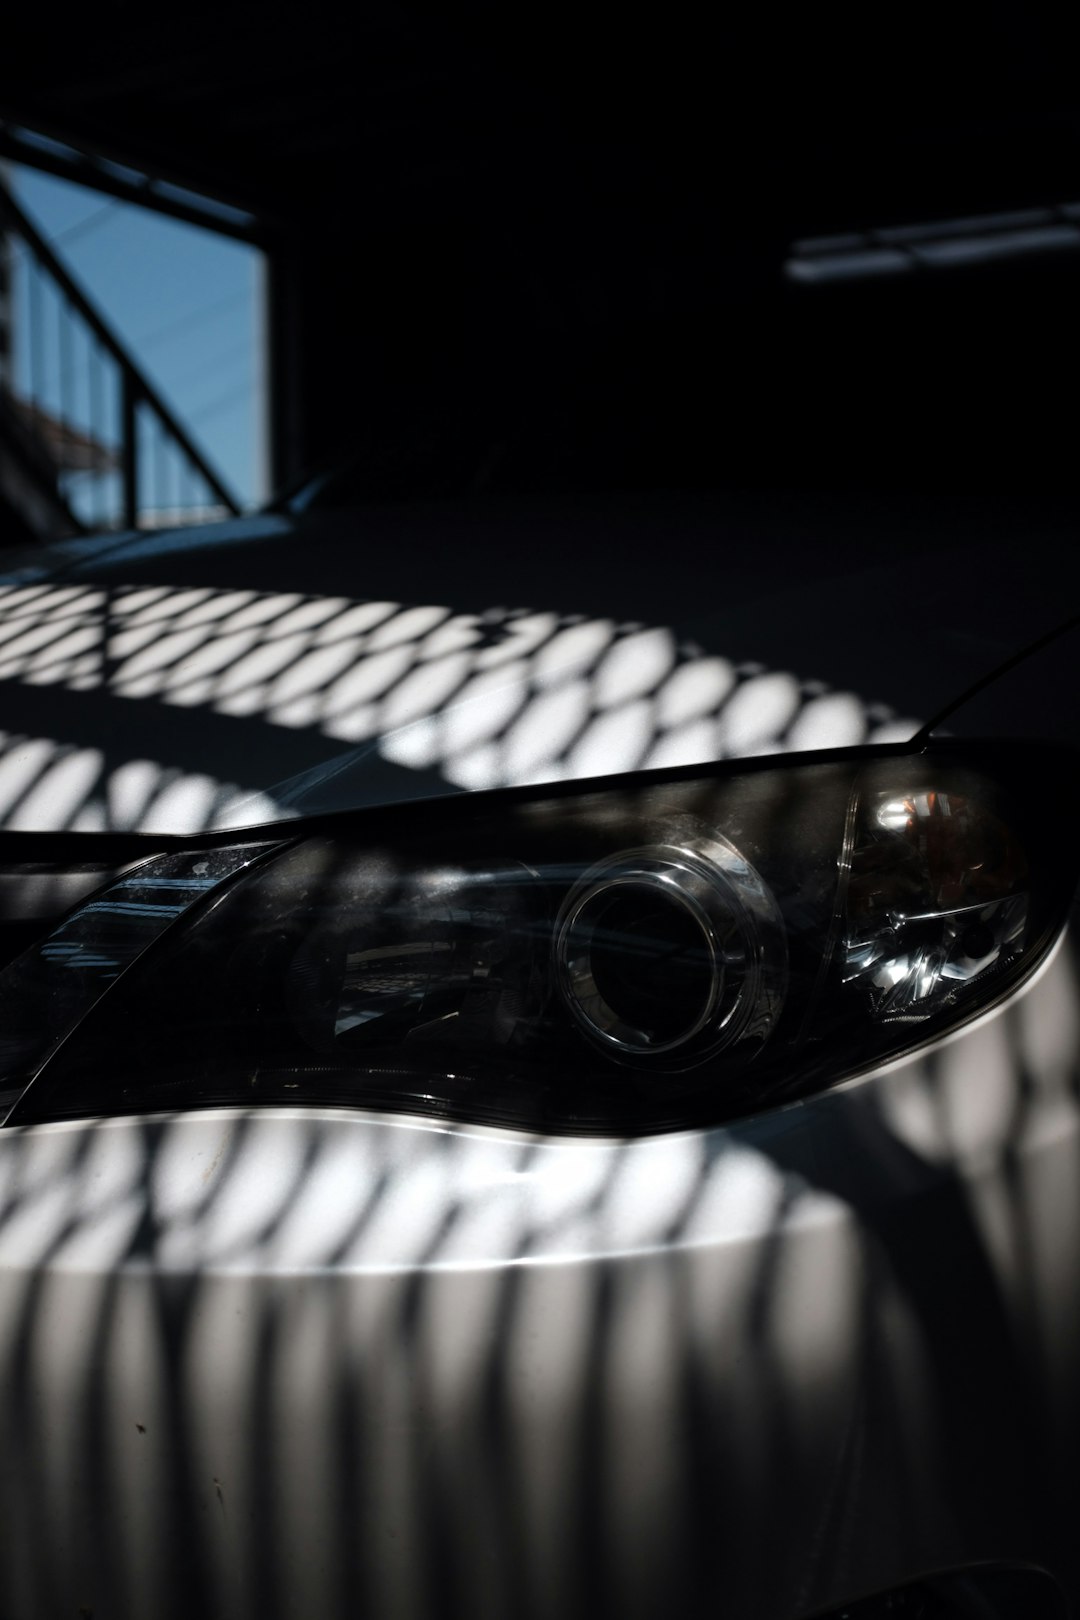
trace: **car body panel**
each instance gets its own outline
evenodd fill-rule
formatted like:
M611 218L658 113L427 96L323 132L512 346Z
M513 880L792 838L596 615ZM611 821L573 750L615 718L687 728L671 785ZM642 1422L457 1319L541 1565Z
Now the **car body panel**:
M935 514L747 497L462 505L270 514L197 530L82 540L12 559L0 585L0 824L23 829L75 828L179 833L451 792L909 737L974 682L1055 626L1076 596L1060 566L1060 526L1002 513Z
M1075 916L1038 971L996 1007L920 1052L823 1093L724 1127L633 1140L557 1138L347 1111L267 1108L41 1125L0 1130L0 1615L7 1619L214 1617L643 1617L664 1613L799 1620L938 1571L998 1560L1047 1569L1080 1604L1072 1486L1080 1428L1080 1006ZM1 815L8 829L126 828L184 833L495 786L913 737L939 715L941 734L1046 736L1075 747L1075 636L1063 635L956 709L963 692L1058 624L1076 600L1049 529L1019 545L1022 522L938 519L797 507L765 512L749 500L722 509L641 503L613 511L278 513L205 532L107 538L12 562L0 585ZM722 601L694 586L718 546L729 561Z
M1076 936L1067 934L1019 993L930 1049L824 1094L731 1127L635 1141L560 1139L337 1111L235 1111L30 1127L0 1133L0 1508L5 1529L0 1612L16 1620L89 1612L114 1616L462 1616L801 1616L942 1569L997 1559L1043 1566L1079 1596L1071 1482L1080 1430L1080 1104Z

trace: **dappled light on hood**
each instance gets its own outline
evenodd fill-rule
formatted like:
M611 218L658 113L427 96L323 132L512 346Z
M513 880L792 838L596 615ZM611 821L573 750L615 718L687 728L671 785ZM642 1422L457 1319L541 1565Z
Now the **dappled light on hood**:
M444 606L230 589L82 585L0 585L0 682L6 687L8 728L0 743L0 824L25 828L136 829L175 833L264 821L319 806L318 764L333 761L339 797L333 807L463 789L484 789L911 736L918 724L810 677L718 656L666 627L510 606L465 613ZM399 776L371 792L364 786L372 755ZM32 701L37 730L19 720ZM300 797L290 779L307 773Z

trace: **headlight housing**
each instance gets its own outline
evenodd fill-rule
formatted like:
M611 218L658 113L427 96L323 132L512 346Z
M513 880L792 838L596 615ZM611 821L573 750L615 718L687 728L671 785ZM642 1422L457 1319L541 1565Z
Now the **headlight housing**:
M727 1119L836 1081L928 1039L988 1006L1036 964L1059 928L1075 882L1062 819L1067 765L1045 749L932 748L916 756L888 750L645 775L597 784L471 796L313 822L287 844L215 844L212 881L94 995L58 1049L20 1077L13 1122L220 1105L294 1102L402 1110L550 1131L638 1131ZM97 949L92 911L86 905L0 977L0 1013L15 984L56 985ZM116 929L116 908L92 902Z

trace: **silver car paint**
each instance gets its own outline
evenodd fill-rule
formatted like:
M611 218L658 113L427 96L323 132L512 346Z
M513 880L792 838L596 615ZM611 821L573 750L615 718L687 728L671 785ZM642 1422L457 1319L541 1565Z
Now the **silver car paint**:
M167 1620L172 1616L578 1616L682 1614L790 1620L937 1569L991 1558L1043 1564L1080 1599L1073 1484L1079 1430L1080 1039L1074 938L1067 935L1035 977L1001 1007L922 1054L813 1099L729 1128L633 1142L561 1141L340 1112L230 1112L25 1128L0 1137L0 1617L27 1620L83 1614ZM127 759L119 781L60 743L34 801L19 796L15 823L66 826L90 803L96 825L196 826L256 819L253 799L197 772L194 786L164 760ZM269 792L275 814L425 788L415 749L389 781L377 768L390 733L380 717L369 742ZM858 698L873 670L851 674L853 709L809 678L771 736L759 710L734 754L782 750L803 711L858 721L859 736L807 735L798 746L865 740L876 721ZM229 674L203 638L178 654L216 667L168 671L156 713L179 713L182 682ZM50 630L5 670L9 697L54 675ZM669 636L674 655L646 700L664 710L663 682L698 656L662 627L624 626L619 638ZM219 618L220 592L180 601L181 583L152 596L171 615ZM69 662L105 651L110 682L140 649L111 648L95 620L93 646L68 649ZM684 718L712 726L699 758L720 754L723 703ZM734 669L739 691L764 680L774 706L782 666ZM16 770L39 742L8 706ZM83 589L49 603L47 617L96 610ZM584 677L603 686L605 642ZM554 667L553 690L583 677ZM979 727L994 734L993 690ZM449 608L426 635L455 628ZM70 667L62 685L94 676Z
M1050 627L1067 607L1053 587L1064 542L1058 531L1033 528L1029 513L852 510L809 500L790 506L764 497L693 502L635 500L267 514L197 530L83 539L7 560L0 590L0 828L185 832L448 792L907 738L969 685Z
M0 826L16 830L142 831L172 834L274 821L310 810L667 766L910 737L919 721L792 671L707 652L668 626L527 608L458 613L444 605L251 590L87 584L0 584L0 680L8 691L0 740ZM226 728L230 781L203 767L205 739ZM240 784L253 775L247 727L261 732L267 763L254 793ZM102 738L79 710L103 700L116 715ZM318 764L297 773L289 766L315 752Z
M71 1616L395 1616L798 1615L936 1569L995 1557L1035 1562L1076 1583L1072 1481L1080 1424L1076 1369L1080 1346L1080 1021L1075 944L1067 935L1020 993L932 1049L826 1094L734 1127L632 1141L559 1140L339 1112L234 1111L29 1128L0 1133L0 1614L15 1620Z

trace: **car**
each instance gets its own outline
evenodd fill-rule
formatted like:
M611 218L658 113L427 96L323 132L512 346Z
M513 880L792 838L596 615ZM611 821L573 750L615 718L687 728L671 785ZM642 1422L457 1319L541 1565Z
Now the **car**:
M876 511L841 497L515 494L395 501L340 468L262 514L196 530L99 536L13 556L0 583L2 969L0 973L0 1616L64 1616L701 1617L1063 1616L1080 1604L1073 1475L1080 1430L1080 1030L1075 939L1076 587L1054 522L980 506Z

